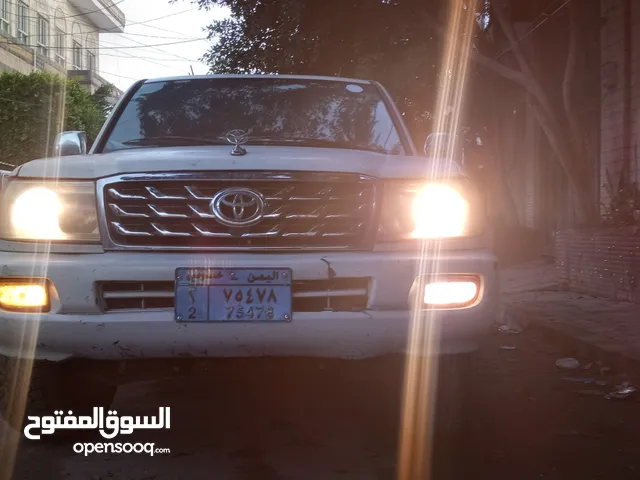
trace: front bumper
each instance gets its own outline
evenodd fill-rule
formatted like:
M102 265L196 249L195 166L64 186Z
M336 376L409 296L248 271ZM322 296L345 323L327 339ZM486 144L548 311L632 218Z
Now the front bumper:
M44 276L53 284L50 312L41 314L0 311L0 355L58 361L74 357L108 359L189 357L310 356L360 358L390 353L461 353L473 350L494 320L497 312L499 290L496 258L489 252L479 251L441 251L435 259L422 259L416 251L355 252L284 254L209 254L133 252L113 252L98 254L56 254L0 253L1 277ZM314 280L327 278L327 263L338 277L371 277L366 311L359 312L326 311L316 312L294 312L292 322L275 324L175 323L173 309L103 312L96 286L99 281L173 281L176 267L292 267L294 280ZM421 311L412 316L408 294L417 277L420 264L429 266L430 271L424 273L476 275L482 280L481 297L474 306L462 309ZM430 342L423 337L425 331L430 332Z

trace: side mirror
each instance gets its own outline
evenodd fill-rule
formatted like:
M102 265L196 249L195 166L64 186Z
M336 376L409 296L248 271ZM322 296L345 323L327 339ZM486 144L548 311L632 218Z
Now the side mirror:
M65 156L86 154L87 150L87 137L85 132L77 131L66 131L68 132L63 132L57 135L54 146L54 156Z
M13 172L6 170L0 170L0 189L1 191L4 187L8 177Z

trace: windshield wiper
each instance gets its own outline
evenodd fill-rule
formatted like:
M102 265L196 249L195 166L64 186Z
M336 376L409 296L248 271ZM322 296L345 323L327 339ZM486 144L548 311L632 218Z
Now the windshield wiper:
M230 145L226 140L221 140L206 138L182 136L162 136L160 137L147 137L128 140L121 143L127 145L152 146L171 146L194 145Z

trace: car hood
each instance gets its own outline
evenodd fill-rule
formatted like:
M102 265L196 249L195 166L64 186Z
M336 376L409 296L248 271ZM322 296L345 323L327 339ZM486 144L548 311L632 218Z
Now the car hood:
M460 167L455 163L447 160L414 156L396 156L364 151L324 148L257 146L247 146L248 155L236 157L230 155L231 148L227 146L203 146L199 147L135 148L108 153L38 159L27 163L17 169L17 176L24 177L74 179L97 179L120 174L183 171L305 171L354 173L382 178L444 177L461 175Z

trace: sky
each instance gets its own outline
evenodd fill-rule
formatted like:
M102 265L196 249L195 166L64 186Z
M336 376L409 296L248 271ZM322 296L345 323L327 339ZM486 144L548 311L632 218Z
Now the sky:
M123 11L126 17L125 34L100 33L100 75L124 91L136 80L143 78L152 78L190 74L192 67L195 74L205 74L208 70L207 66L199 62L200 57L205 53L211 44L206 38L205 27L214 20L224 18L227 14L226 9L218 8L208 11L200 10L189 0L181 0L171 4L168 0L114 0L115 5ZM158 45L172 43L172 45Z

